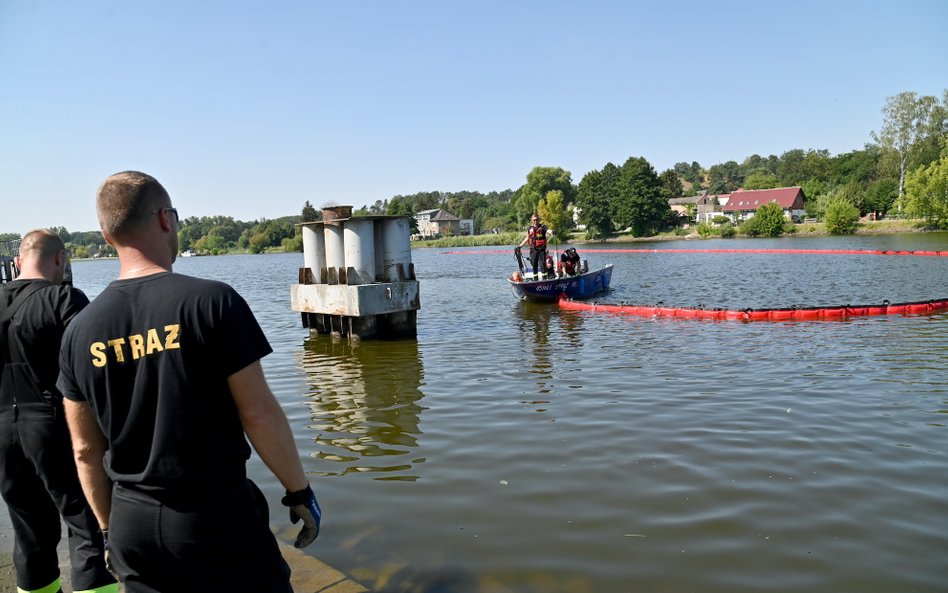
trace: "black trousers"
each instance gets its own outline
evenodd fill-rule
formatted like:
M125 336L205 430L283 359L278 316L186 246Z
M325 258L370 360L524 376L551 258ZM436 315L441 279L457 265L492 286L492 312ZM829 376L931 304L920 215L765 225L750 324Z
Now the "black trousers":
M18 588L29 591L48 586L61 576L57 549L62 533L60 516L67 526L73 590L93 589L116 582L105 567L98 524L82 492L78 477L63 409L60 402L51 403L40 397L24 397L21 389L15 404L6 397L0 404L0 492L8 508L13 527L15 544L13 558Z
M547 255L547 250L544 246L543 248L531 248L530 253L530 261L534 273L546 273L544 268Z
M216 485L213 490L207 488L168 493L145 492L117 484L113 488L110 528L110 559L127 593L232 593L240 591L259 593L292 593L289 568L269 527L269 514L266 501L254 482L244 479L232 486Z

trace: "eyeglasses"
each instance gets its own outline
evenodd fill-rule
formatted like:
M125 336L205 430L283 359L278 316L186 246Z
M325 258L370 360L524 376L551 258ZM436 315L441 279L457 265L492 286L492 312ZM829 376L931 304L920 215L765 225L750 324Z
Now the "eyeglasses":
M156 214L162 211L165 211L173 213L175 217L178 222L180 220L178 212L176 208L172 207L161 207L157 209L152 211L151 210L151 214Z

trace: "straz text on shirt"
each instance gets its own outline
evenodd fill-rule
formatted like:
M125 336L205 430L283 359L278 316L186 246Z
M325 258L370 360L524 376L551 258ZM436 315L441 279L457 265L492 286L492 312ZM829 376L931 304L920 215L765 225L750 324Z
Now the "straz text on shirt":
M164 335L160 336L157 328L152 328L141 334L134 334L127 337L120 337L101 342L94 342L90 347L93 367L105 367L110 358L116 362L123 363L130 359L137 360L143 357L157 354L166 350L180 349L179 335L180 331L180 324L171 324L163 327Z

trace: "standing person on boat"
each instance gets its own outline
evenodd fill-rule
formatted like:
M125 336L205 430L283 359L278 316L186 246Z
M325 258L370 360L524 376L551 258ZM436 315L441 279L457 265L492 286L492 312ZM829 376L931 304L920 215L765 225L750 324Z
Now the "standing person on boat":
M571 247L563 251L560 257L559 268L559 272L560 276L565 275L573 276L580 272L580 259L575 248Z
M530 247L530 261L534 276L541 272L545 266L547 255L547 248L548 236L552 236L553 231L548 229L546 225L542 224L538 214L533 214L531 218L531 225L528 229L525 237L518 247L521 247L529 243Z
M67 524L72 586L75 591L118 592L118 586L105 565L103 541L94 515L84 496L77 472L64 413L63 398L55 385L59 373L58 358L62 337L66 327L89 302L84 292L62 283L66 269L67 258L62 238L49 230L34 230L26 234L21 242L18 265L19 277L0 288L0 432L0 493L7 506L13 528L14 550L13 560L18 592L61 591L58 549L62 532L61 520Z
M82 486L106 537L111 565L128 593L177 591L291 593L290 570L269 527L269 511L261 491L247 477L246 464L251 452L247 439L286 490L284 500L293 523L304 521L295 547L309 546L319 533L321 510L304 474L289 423L265 379L260 360L272 350L245 300L227 284L173 273L179 216L162 184L147 174L130 171L108 177L97 192L97 212L103 237L118 251L120 274L68 328L62 344L59 387L66 397L66 411Z

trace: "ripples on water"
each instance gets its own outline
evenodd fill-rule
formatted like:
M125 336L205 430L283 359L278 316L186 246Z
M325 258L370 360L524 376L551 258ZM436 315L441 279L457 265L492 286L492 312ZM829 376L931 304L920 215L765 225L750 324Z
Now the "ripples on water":
M512 254L450 255L431 249L412 251L422 290L417 341L356 343L307 336L289 305L288 285L295 281L301 255L209 257L178 261L177 271L229 281L248 299L276 350L264 361L268 378L289 416L305 463L326 513L324 532L311 552L377 590L434 592L801 591L943 591L948 578L948 443L945 428L948 405L948 316L859 318L842 322L756 323L640 318L569 312L515 301L502 278L516 267ZM636 253L588 255L591 264L615 262L614 291L603 301L754 308L908 301L948 296L947 258L855 256ZM839 239L662 243L660 248L946 249L948 238L943 234ZM273 525L285 527L278 486L255 457L250 468L270 498ZM75 262L77 285L101 275L110 262Z

